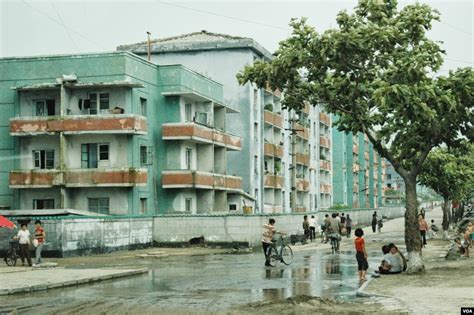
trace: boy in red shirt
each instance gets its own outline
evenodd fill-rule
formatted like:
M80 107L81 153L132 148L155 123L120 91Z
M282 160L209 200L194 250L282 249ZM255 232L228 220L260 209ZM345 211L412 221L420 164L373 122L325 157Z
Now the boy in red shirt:
M355 245L356 253L356 258L358 265L359 280L362 282L366 281L366 280L365 276L368 268L367 256L367 252L365 246L365 242L363 238L364 233L362 229L358 227L355 231L355 235L356 237L354 241Z

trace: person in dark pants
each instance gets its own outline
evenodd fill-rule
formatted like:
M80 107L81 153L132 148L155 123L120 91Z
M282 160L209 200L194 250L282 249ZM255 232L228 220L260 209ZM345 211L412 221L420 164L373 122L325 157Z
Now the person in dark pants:
M310 237L311 241L314 241L316 238L316 220L313 214L311 217L311 218L308 219L310 231Z
M428 225L422 214L420 214L418 220L419 226L419 230L421 235L422 243L422 247L426 246L427 242L426 241L426 233L429 229Z
M23 266L25 263L25 258L27 261L29 266L32 266L32 262L30 254L30 233L28 229L27 228L27 224L23 223L20 230L15 238L19 240L19 246L20 256Z
M377 221L377 214L375 210L372 217L372 219L371 224L373 233L377 232L376 231L377 223L378 219Z
M346 228L347 238L350 238L351 236L352 223L352 219L351 219L349 214L347 214L345 226Z
M270 266L270 251L273 246L273 242L272 240L274 235L276 234L280 234L285 235L285 233L277 231L275 226L276 220L270 217L269 222L269 223L263 226L262 240L262 244L263 250L265 257L265 266Z
M310 240L310 228L308 218L306 214L304 217L304 220L302 225L304 232L305 240L306 242L309 238Z

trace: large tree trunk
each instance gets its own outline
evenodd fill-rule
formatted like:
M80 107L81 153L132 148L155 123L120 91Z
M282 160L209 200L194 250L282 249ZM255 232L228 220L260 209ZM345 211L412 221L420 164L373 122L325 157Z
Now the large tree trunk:
M447 240L448 238L448 233L450 221L451 221L449 217L450 215L450 209L449 199L445 197L444 200L443 207L442 205L443 217L442 227L443 229L443 240Z
M407 273L417 273L424 272L425 270L422 258L421 247L421 235L419 229L418 218L417 203L416 180L416 176L408 176L403 180L405 181L406 199L405 226L405 241L408 254L408 262Z

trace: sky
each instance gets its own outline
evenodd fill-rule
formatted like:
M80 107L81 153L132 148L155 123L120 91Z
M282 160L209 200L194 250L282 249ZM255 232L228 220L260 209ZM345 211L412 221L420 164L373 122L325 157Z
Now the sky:
M28 0L0 0L0 57L46 55L114 51L118 45L146 41L146 31L152 32L152 38L161 38L204 30L244 37L251 37L272 52L278 47L278 43L290 34L289 22L291 18L307 17L310 24L316 27L319 32L336 26L335 19L338 12L344 9L351 11L357 4L357 0L253 1L186 1L164 0L118 1L64 0L60 1ZM432 39L442 41L447 54L441 72L467 66L474 66L474 0L426 0L419 2L427 3L441 12L441 23L436 23L429 35ZM399 1L400 8L415 1Z

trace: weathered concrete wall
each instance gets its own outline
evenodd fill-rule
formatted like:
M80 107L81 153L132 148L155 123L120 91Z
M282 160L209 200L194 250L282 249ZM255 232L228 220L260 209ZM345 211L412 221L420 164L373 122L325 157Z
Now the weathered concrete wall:
M224 243L229 243L234 242L239 243L243 242L248 243L253 246L258 246L260 242L262 230L262 226L268 222L268 218L273 217L276 221L276 228L290 234L302 234L302 228L303 214L278 214L268 215L262 214L260 215L203 215L197 216L193 215L187 216L160 216L154 218L154 224L153 241L159 244L180 243L187 243L191 238L202 236L209 242ZM351 215L355 227L369 225L373 214L373 209L365 210L343 211ZM379 216L383 215L392 218L400 217L404 215L405 209L401 207L392 207L386 208L376 209ZM325 212L315 213L319 225L323 220Z
M109 197L109 214L114 215L125 215L129 213L128 193L130 189L129 188L109 187L101 187L99 188L76 188L68 190L68 195L69 207L75 209L80 210L89 211L88 204L88 198L100 198Z
M150 216L145 218L88 218L48 220L43 220L43 225L46 232L46 244L43 250L45 256L58 256L62 257L93 254L109 252L121 249L130 249L148 246L152 245L153 220ZM8 241L19 230L0 229L0 251L3 252L8 249L9 244ZM29 230L33 235L34 229L33 224L29 224Z

